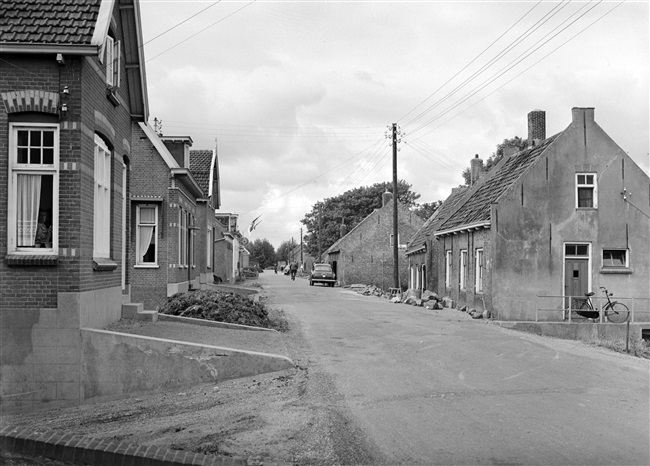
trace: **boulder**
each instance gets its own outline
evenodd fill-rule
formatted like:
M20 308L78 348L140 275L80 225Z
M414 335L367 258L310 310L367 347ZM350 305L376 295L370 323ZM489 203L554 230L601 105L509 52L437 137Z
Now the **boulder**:
M421 290L409 289L403 294L403 299L405 300L410 297L415 297L413 298L420 299L421 297Z
M439 299L437 294L434 292L428 290L424 290L426 291L422 292L421 299L424 301L431 301L435 300L436 301Z
M460 310L462 312L466 312L468 311L468 307L469 306L465 305L461 307Z
M401 298L399 296L395 296L389 300L389 302L394 303L401 303Z
M423 301L421 299L417 299L416 298L414 306L415 305L416 306L423 306Z
M446 296L442 298L442 304L444 308L454 308L456 307L456 303L454 300L447 296Z

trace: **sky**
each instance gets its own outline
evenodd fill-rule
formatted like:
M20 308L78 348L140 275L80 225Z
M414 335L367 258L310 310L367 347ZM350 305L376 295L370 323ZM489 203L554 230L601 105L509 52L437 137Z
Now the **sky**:
M395 122L400 131L397 176L411 184L421 203L444 200L455 186L463 184L462 172L475 154L487 161L499 142L514 136L527 137L527 113L537 108L546 111L547 138L570 125L572 107L595 107L595 120L646 173L650 173L649 136L649 3L645 1L452 1L232 1L140 0L151 126L157 117L166 136L191 136L194 149L218 149L223 212L238 213L240 230L252 240L267 238L276 248L284 241L299 241L303 218L317 202L357 187L392 181L392 148L385 132ZM248 225L261 214L257 228L248 236Z

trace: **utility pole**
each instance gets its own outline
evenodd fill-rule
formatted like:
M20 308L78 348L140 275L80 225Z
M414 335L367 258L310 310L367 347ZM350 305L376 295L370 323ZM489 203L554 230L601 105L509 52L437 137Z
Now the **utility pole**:
M393 249L394 269L393 273L394 279L394 288L399 288L399 272L398 263L399 259L398 252L398 222L397 199L397 154L398 134L397 123L392 123L392 148L393 170Z
M303 256L303 230L301 226L300 231L300 249L301 265L304 261Z

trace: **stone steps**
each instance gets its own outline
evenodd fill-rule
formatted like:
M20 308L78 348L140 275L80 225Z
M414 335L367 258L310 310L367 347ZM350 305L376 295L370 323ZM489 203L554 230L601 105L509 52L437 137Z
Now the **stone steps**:
M145 321L152 322L156 322L158 319L158 312L156 311L144 310L143 303L123 303L121 311L121 317L124 319L132 319Z

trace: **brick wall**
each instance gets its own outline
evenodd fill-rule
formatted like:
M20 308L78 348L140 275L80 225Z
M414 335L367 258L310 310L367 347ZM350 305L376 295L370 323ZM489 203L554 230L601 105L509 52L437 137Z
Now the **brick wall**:
M377 286L386 289L393 286L394 280L393 276L394 272L393 249L391 245L391 236L393 232L393 225L392 202L371 214L361 223L346 235L340 245L340 253L337 260L337 278L341 284L348 284L359 283ZM423 220L400 205L398 219L398 231L400 239L400 243L404 244L423 226ZM404 286L408 286L408 259L404 253L404 249L400 248L398 252L399 256L398 260L400 283ZM329 263L334 259L328 259Z

